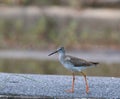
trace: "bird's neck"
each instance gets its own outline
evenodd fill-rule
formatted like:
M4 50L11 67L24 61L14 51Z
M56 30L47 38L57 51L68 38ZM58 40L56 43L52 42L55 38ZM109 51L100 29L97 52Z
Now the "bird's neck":
M65 53L61 52L59 54L59 60L62 61L64 59L65 55Z

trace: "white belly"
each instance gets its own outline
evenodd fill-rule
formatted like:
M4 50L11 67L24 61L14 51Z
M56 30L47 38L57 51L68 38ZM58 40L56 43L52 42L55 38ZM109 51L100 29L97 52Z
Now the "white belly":
M83 66L77 67L76 68L73 64L66 62L68 63L64 62L65 63L61 62L62 65L69 70L73 71L77 71L75 72L79 71L79 72L85 69L87 68L85 67L81 67Z
M68 61L65 61L64 59L64 55L63 57L60 53L59 58L59 60L62 65L69 70L74 71L79 71L79 72L85 69L87 68L83 66L81 66L75 67L73 64Z

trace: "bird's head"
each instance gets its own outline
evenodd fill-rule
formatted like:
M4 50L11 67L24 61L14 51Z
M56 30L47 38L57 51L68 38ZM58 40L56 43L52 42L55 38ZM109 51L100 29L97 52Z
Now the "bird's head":
M50 56L56 53L65 53L64 47L61 47L59 48L53 52L48 55L49 56Z

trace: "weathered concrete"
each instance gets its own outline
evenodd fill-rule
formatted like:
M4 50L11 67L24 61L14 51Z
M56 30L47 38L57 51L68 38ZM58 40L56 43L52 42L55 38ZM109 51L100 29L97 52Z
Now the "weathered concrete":
M70 88L71 86L71 76L65 76L47 75L41 75L23 74L16 74L0 73L0 93L1 97L4 97L6 94L6 97L41 97L58 98L79 98L83 97L86 98L90 97L95 98L120 98L120 78L108 77L88 77L88 79L90 90L89 94L86 94L85 91L85 85L83 77L78 76L76 77L75 88L75 92L73 93L69 93L65 92L65 90Z

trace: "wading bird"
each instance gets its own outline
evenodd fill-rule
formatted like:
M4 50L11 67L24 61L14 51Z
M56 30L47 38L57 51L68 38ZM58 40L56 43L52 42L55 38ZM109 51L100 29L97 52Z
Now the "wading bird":
M96 65L100 63L96 62L90 62L83 59L82 59L68 55L65 54L65 50L64 47L61 47L59 48L55 51L49 54L48 56L50 56L56 53L60 54L59 55L59 60L62 65L69 70L72 71L73 76L72 83L72 88L69 90L66 91L69 92L73 93L74 92L74 88L75 76L75 72L81 72L81 73L84 77L86 85L86 93L90 92L89 91L89 88L88 83L86 78L86 74L81 71L90 67L96 66Z

